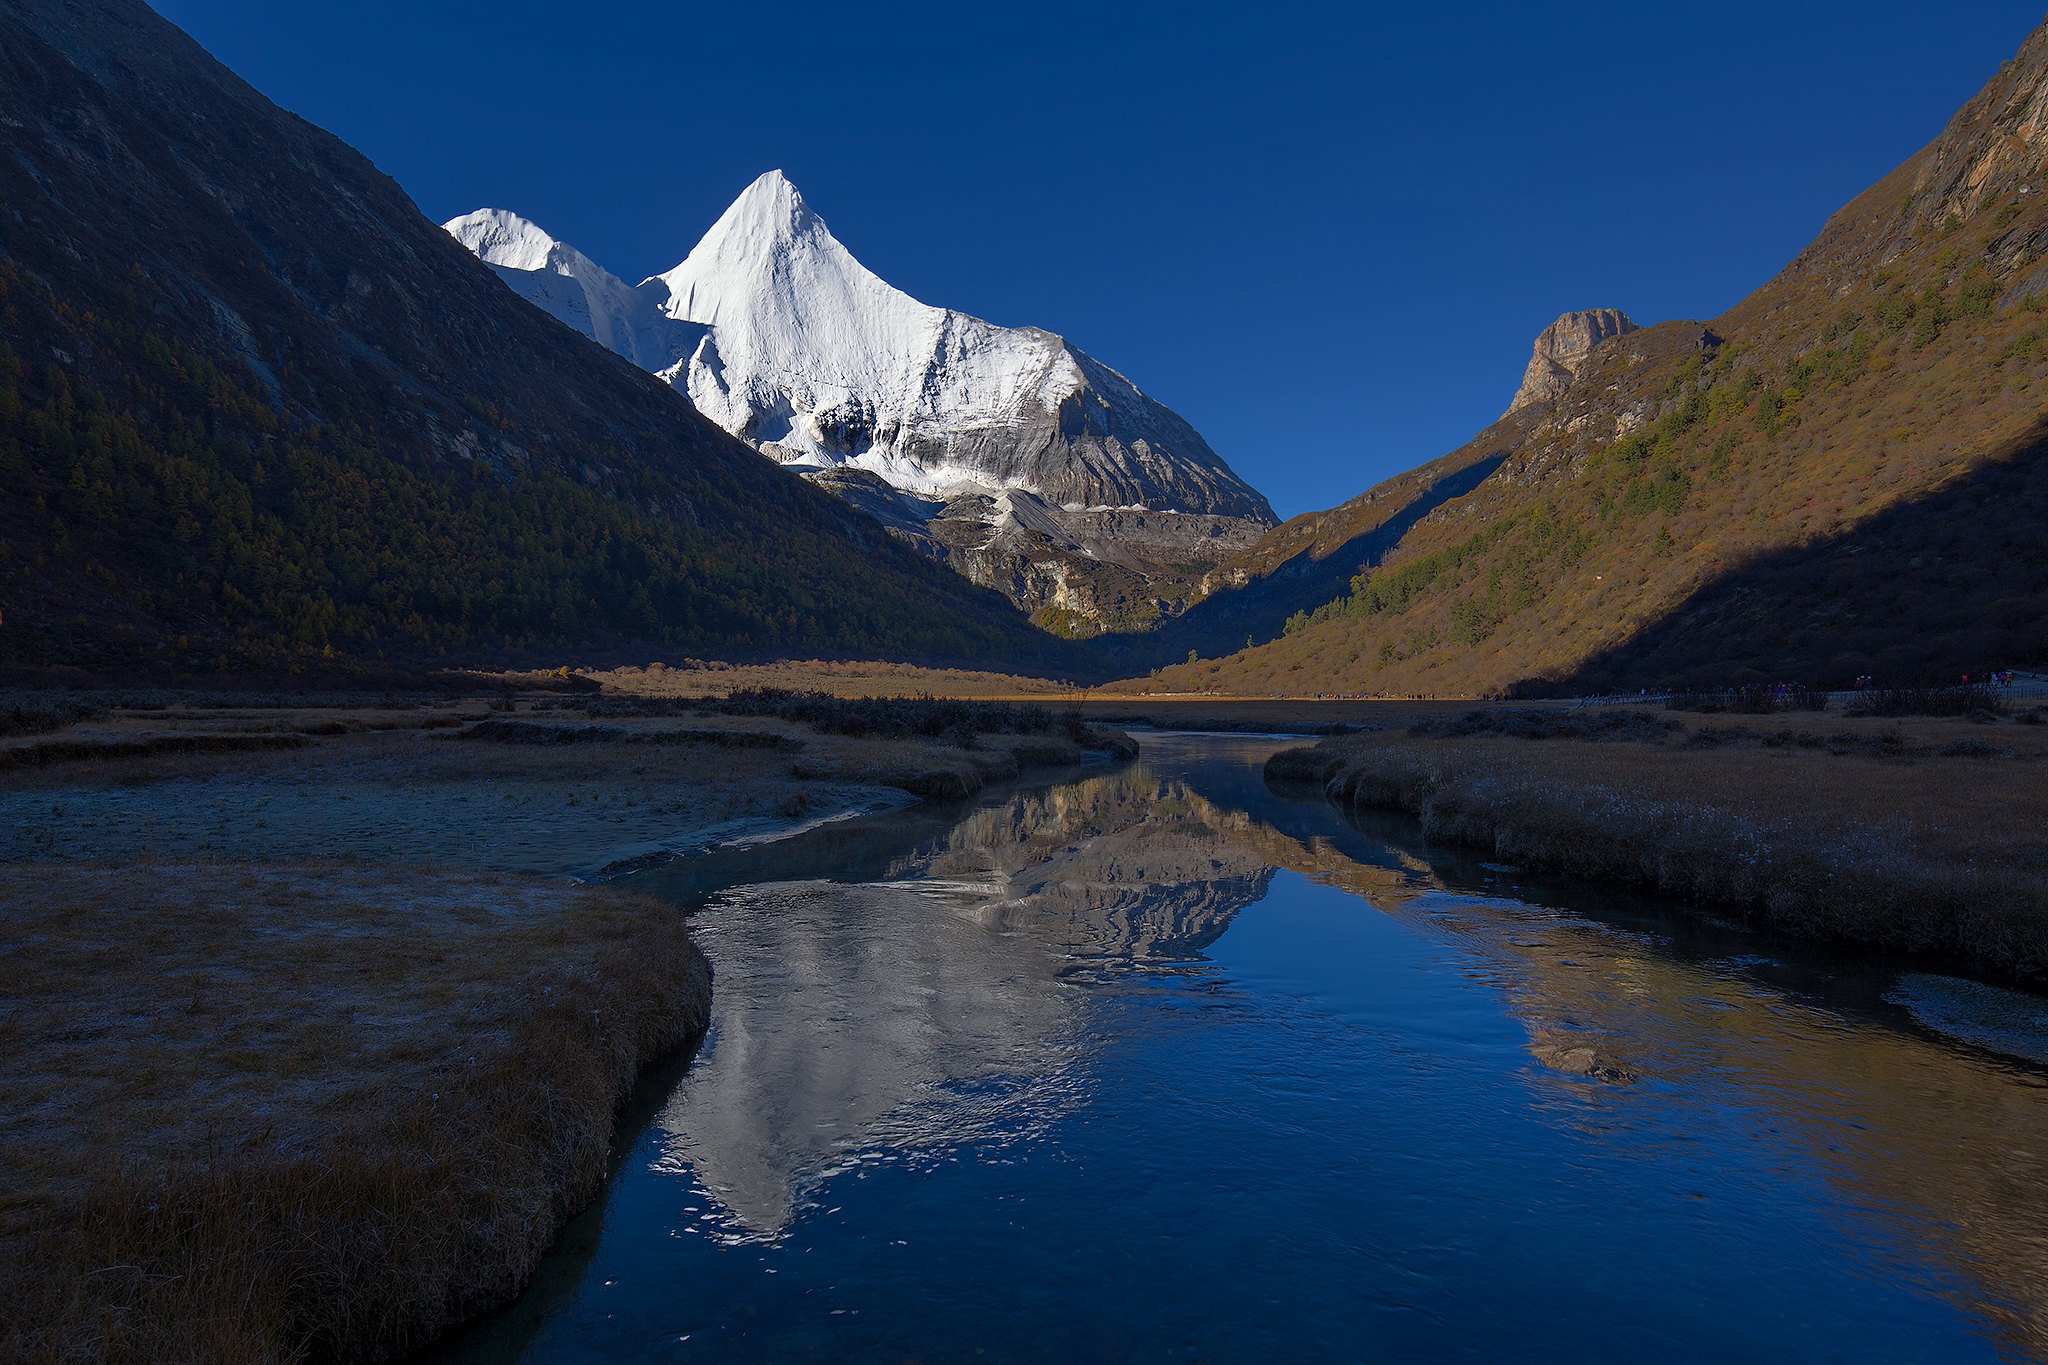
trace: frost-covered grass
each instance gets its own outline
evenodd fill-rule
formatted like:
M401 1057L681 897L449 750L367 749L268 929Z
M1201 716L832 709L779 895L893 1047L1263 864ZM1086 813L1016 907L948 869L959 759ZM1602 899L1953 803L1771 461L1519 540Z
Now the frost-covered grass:
M1993 974L2037 983L2048 977L2048 837L2038 813L2048 806L2048 762L2037 752L1991 758L1953 744L1892 755L1801 747L1661 745L1375 736L1349 736L1276 756L1268 774L1317 781L1338 802L1411 812L1431 840L1485 849L1504 860L1577 876L1631 883L1685 899L1739 908L1758 920L1800 934L1946 956Z
M118 868L81 864L0 865L0 956L7 982L0 1032L0 1358L239 1362L386 1356L516 1292L568 1214L590 1197L602 1176L616 1105L642 1064L704 1027L710 971L667 905L538 879L341 864L139 864Z

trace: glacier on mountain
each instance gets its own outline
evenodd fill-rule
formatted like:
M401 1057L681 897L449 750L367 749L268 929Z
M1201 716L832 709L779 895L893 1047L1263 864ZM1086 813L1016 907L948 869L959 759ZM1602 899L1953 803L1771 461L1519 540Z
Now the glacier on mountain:
M1053 608L1067 630L1132 629L1181 609L1189 596L1175 586L1277 524L1266 498L1241 480L1185 420L1114 371L1047 330L1005 327L918 301L861 266L779 171L751 183L676 268L631 286L514 212L484 208L444 226L517 292L565 323L666 380L718 425L877 519L898 537L1035 612Z
M519 215L499 209L481 209L452 220L443 226L521 295L564 323L646 369L661 373L688 356L709 329L668 316L646 288L636 289Z
M1237 477L1185 421L1120 375L1048 331L1006 327L919 302L862 267L779 171L762 175L730 206L680 265L633 288L516 214L486 208L451 221L446 228L519 292L567 324L668 380L711 419L776 459L802 467L864 469L903 491L937 497L1022 490L1061 510L1118 509L1202 514L1274 523L1266 500Z

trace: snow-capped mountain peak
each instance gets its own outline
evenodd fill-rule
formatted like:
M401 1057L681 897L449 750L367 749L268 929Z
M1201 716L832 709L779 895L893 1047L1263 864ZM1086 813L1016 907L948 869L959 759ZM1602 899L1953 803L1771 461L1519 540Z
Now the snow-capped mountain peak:
M483 210L452 221L448 228L519 290L565 321L669 380L711 419L785 463L866 469L903 491L944 496L1021 489L1068 508L1148 508L1274 522L1266 500L1236 477L1187 423L1116 372L1039 328L1006 328L918 301L863 267L779 169L761 175L731 204L678 266L631 289L531 223L503 210ZM576 282L586 297L588 318L579 317L549 273Z
M710 326L712 335L667 376L715 421L786 462L867 469L900 489L939 496L1020 488L1059 506L1152 508L1251 518L1272 524L1264 499L1237 479L1186 423L1119 375L1039 328L1006 328L918 301L862 266L780 171L770 171L747 187L679 266L642 286L662 291L665 315Z
M460 217L444 225L445 229L488 264L524 271L551 270L572 275L583 269L605 273L573 248L549 235L539 226L509 210L485 208Z
M877 311L926 325L939 310L927 308L867 270L835 237L779 169L758 177L710 228L684 261L658 278L670 293L666 309L672 316L706 324L738 321L730 309L762 293L786 296L815 322L849 321ZM728 316L718 316L723 303Z
M443 227L487 264L518 293L573 328L647 369L661 371L688 355L702 337L703 328L679 324L664 314L646 291L634 288L532 222L508 210L486 208L458 217Z
M753 181L704 234L685 260L662 278L735 271L784 258L798 238L807 238L807 249L836 255L860 269L780 170L767 172Z
M750 183L676 267L630 288L517 215L485 209L447 225L516 289L560 318L667 380L715 423L859 506L884 509L890 523L915 516L887 500L873 479L925 501L930 535L907 530L978 581L995 583L1032 610L1065 579L1045 565L1127 562L1148 576L1159 566L1205 561L1250 542L1276 521L1265 499L1235 475L1188 423L1116 372L1046 330L1005 327L915 300L862 265L779 170Z

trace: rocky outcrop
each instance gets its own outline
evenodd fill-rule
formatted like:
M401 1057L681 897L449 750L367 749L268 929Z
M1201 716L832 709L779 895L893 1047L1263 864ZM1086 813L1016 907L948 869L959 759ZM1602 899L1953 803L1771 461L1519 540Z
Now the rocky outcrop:
M1940 226L1952 217L1965 220L1997 197L2037 193L2037 182L2048 167L2048 29L2036 29L2017 54L1981 92L1956 113L1942 133L1924 154L1912 182L1908 226Z
M1596 309L1564 313L1535 339L1532 356L1521 385L1506 412L1510 413L1533 404L1554 402L1583 367L1589 354L1602 342L1639 329L1625 313L1615 309Z

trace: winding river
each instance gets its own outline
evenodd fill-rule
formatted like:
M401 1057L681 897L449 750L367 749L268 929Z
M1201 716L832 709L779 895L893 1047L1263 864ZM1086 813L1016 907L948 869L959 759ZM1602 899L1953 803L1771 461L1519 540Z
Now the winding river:
M1145 734L1140 761L952 809L919 808L638 874L631 885L682 903L718 972L713 1027L701 1046L642 1085L605 1198L573 1223L523 1301L434 1354L455 1361L1587 1360L2048 1360L2048 1001L1868 958L1818 954L1625 894L1532 880L1264 785L1272 739Z

